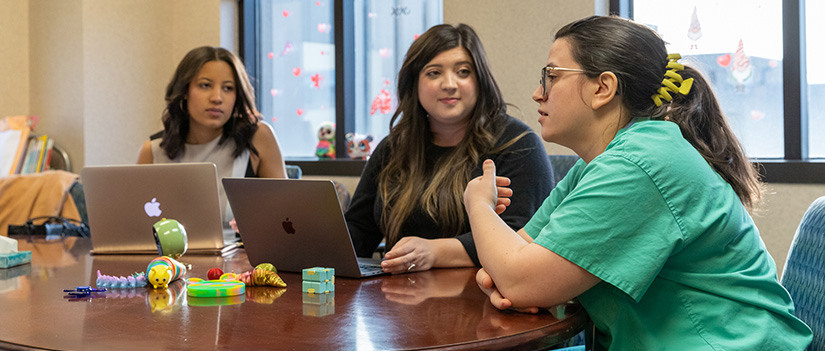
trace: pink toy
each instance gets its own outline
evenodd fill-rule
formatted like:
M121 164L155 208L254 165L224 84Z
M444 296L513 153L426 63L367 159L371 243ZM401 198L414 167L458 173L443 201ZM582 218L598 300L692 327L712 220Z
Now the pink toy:
M137 272L127 277L121 276L117 277L115 276L103 275L98 269L96 283L97 287L112 288L133 288L146 286L147 282L145 277L145 273L141 272Z

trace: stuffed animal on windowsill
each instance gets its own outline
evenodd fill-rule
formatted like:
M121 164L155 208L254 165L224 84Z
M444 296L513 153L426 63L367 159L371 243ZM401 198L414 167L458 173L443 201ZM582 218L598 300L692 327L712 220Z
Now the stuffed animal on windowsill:
M353 133L346 133L347 149L347 154L352 159L360 159L364 160L368 159L372 152L373 147L372 145L374 138L370 135L365 135Z
M316 147L315 155L320 159L335 159L335 124L330 122L324 122L319 129L318 134L319 141Z

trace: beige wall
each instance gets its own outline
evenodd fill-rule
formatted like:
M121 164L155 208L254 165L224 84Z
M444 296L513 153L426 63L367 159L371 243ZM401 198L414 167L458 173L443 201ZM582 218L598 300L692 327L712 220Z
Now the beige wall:
M797 227L804 213L812 202L819 197L825 196L825 184L793 184L771 183L766 185L766 191L764 200L760 207L751 213L768 250L776 262L778 271L780 275L784 266L788 251Z
M70 158L76 163L83 163L84 156L83 152L84 98L85 91L83 53L83 16L82 1L78 0L58 1L28 0L29 12L28 26L30 33L28 40L30 70L28 76L30 83L30 104L28 114L39 116L40 124L34 129L39 133L48 134L69 153Z
M179 60L192 48L203 45L219 45L219 0L137 1L84 0L83 5L83 62L85 66L83 120L85 165L93 165L121 163L134 163L137 158L137 150L150 134L161 129L160 116L165 104L163 98L165 88Z
M26 114L40 116L40 123L34 131L51 135L67 150L77 173L85 165L132 163L136 160L137 150L148 135L160 129L160 114L164 107L163 94L166 85L177 63L188 50L199 45L220 45L220 0L153 0L149 1L133 0L112 1L104 0L3 0L0 4L0 75L5 78L0 86L0 115Z
M201 45L218 45L220 41L220 0L118 0L2 0L0 4L0 87L0 116L20 114L39 115L42 121L36 131L52 135L68 150L78 173L84 165L131 163L135 161L138 148L148 135L160 129L160 114L163 108L163 90L178 61L189 49ZM444 19L446 23L466 23L474 27L481 37L489 56L493 72L507 101L522 111L511 108L511 113L537 130L536 104L529 98L538 82L538 69L544 65L553 32L564 23L603 10L605 5L587 1L543 0L500 1L496 0L444 0ZM765 204L754 216L766 244L781 271L793 234L802 215L812 200L825 194L825 185L769 184ZM357 177L334 177L353 191L358 181ZM548 144L550 153L571 153L568 149Z
M0 4L0 78L0 117L14 115L26 115L30 114L29 90L30 86L28 77L30 69L29 62L29 30L28 21L29 13L28 0L2 0Z
M492 72L503 93L506 102L512 105L508 108L508 112L515 117L520 119L537 131L541 128L538 123L537 104L530 98L538 85L540 68L546 65L546 61L555 31L566 23L595 13L594 1L542 0L521 0L517 2L494 0L444 0L444 22L451 24L465 23L472 26L482 40L489 59ZM546 144L549 153L560 154L573 154L571 150L556 144ZM467 9L485 9L482 11L472 11Z

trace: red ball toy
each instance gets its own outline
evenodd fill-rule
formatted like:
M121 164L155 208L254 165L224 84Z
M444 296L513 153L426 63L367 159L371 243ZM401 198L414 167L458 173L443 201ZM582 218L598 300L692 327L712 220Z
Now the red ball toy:
M207 276L208 280L219 280L220 276L224 273L221 269L217 268L213 268L208 271Z

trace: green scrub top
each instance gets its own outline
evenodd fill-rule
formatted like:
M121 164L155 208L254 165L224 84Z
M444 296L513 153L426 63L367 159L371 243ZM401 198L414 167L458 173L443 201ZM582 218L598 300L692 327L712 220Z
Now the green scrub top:
M793 301L777 280L775 264L769 255L750 216L731 187L682 136L678 125L667 121L640 120L621 130L603 153L588 163L580 160L552 192L524 229L536 242L603 280L578 298L596 325L598 345L610 350L802 350L813 340L810 328L793 315Z

